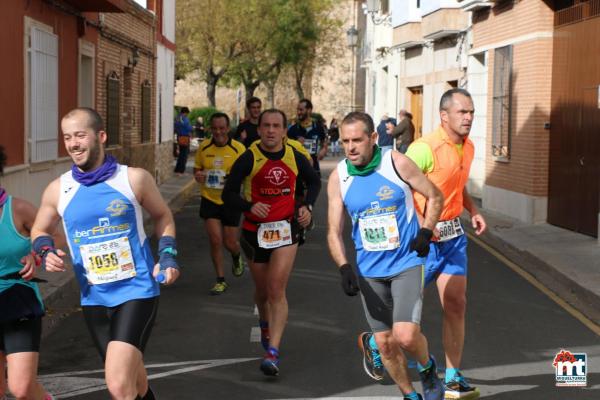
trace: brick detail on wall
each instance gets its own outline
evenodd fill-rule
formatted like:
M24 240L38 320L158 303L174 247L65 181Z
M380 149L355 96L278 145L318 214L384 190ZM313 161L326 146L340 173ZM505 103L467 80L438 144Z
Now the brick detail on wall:
M510 162L498 162L494 158L489 144L486 149L486 184L532 196L548 196L548 178L549 130L544 130L544 124L550 120L552 80L552 57L553 45L552 38L524 42L513 47L511 137ZM488 95L488 112L487 143L492 144L492 109L494 58L494 53L492 49L489 54Z
M96 107L101 115L106 119L106 76L113 71L119 76L121 82L120 105L120 132L119 145L108 149L122 163L147 169L151 174L155 175L156 154L155 150L156 132L155 120L156 98L152 95L151 114L151 135L150 142L142 144L141 131L141 108L142 82L148 80L151 84L154 93L156 85L156 23L153 14L134 4L130 4L126 13L104 13L103 32L99 35L97 52L96 99ZM131 65L134 47L138 49L139 58L135 66Z

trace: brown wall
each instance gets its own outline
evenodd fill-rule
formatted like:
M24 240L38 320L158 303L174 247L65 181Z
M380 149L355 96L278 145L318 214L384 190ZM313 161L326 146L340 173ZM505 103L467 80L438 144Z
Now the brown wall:
M553 11L541 0L528 0L524 1L499 1L496 7L473 13L473 22L476 32L473 36L473 47L475 48L493 43L509 40L519 36L535 32L548 31L553 31Z
M489 10L476 12L473 16L473 49L489 50L488 79L488 92L486 164L486 185L492 186L532 196L546 197L548 190L548 148L549 144L548 131L544 129L544 123L549 122L551 109L552 51L553 11L542 0L528 0L519 2L503 2ZM494 70L494 49L509 44L513 45L512 84L511 139L510 158L508 162L501 162L495 159L492 153Z
M101 115L106 119L106 78L113 70L119 76L121 85L120 108L121 112L120 127L120 145L111 149L121 163L139 167L144 167L154 174L155 164L155 121L156 84L155 77L156 35L154 17L149 13L130 2L129 13L106 13L104 18L105 34L101 34L98 43L96 78L97 82L96 107ZM151 114L151 137L148 142L142 143L141 138L141 102L142 84L145 80L149 81L152 87ZM133 68L128 67L128 60L132 57L132 45L138 47L140 56L137 65Z
M549 222L577 231L591 235L597 236L597 229L599 205L600 157L600 110L598 106L598 88L600 84L600 72L599 66L600 41L594 39L600 37L600 17L557 28L554 49L554 74L552 97L552 121L550 155L550 191L548 213Z
M26 66L25 62L26 52L24 45L25 16L29 17L53 28L53 33L59 36L59 116L63 115L71 109L77 106L77 85L78 41L79 37L76 17L64 13L40 0L28 2L24 1L13 1L3 2L0 20L0 54L2 58L0 65L0 108L3 112L3 117L0 121L0 142L6 149L9 157L8 165L16 165L28 162L24 147L27 135L25 122L26 98L25 94L26 86ZM97 34L88 28L81 37L95 44ZM64 147L59 139L59 156L66 155ZM96 15L91 13L85 13L90 16ZM57 125L57 136L60 131Z

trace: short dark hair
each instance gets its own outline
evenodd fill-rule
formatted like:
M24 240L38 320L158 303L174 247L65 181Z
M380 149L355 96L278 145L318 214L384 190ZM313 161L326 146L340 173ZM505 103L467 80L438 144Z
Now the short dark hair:
M74 116L78 113L85 113L88 118L88 127L91 127L95 133L97 133L104 130L104 123L102 118L98 112L94 109L87 107L78 107L68 112L63 118L63 120Z
M262 102L260 98L253 96L246 100L246 108L249 108L251 104L256 103L260 103L262 106Z
M313 105L311 101L308 99L304 98L299 101L299 105L300 103L304 103L305 107L309 109L313 109Z
M190 113L190 109L187 107L185 106L181 108L180 111L181 114L188 114Z
M351 112L345 116L341 123L341 126L351 124L358 122L362 122L365 125L366 131L365 133L368 135L374 132L375 128L373 120L369 114L363 112L357 111L353 111L355 112Z
M451 89L446 91L442 96L440 101L439 110L440 112L448 110L452 101L454 94L460 94L472 99L471 95L467 90L460 88L453 88Z
M280 114L283 120L283 127L287 129L287 119L286 115L282 110L274 108L273 108L262 111L261 113L258 120L258 125L260 126L262 119L265 114Z
M6 164L7 158L4 147L2 146L0 146L0 175L3 175L3 171Z
M226 120L227 126L230 126L230 119L226 113L220 112L214 112L210 117L209 121L209 125L213 126L212 125L212 123L215 119L219 118L223 118Z

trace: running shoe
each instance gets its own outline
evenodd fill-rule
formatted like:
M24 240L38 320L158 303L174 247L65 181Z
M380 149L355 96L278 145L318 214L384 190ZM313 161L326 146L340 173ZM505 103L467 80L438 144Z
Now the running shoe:
M232 268L232 272L235 277L240 277L243 275L245 268L245 264L241 255L240 253L236 258L236 256L232 256L233 260Z
M419 394L417 394L417 395L419 399L419 400L423 400L423 397ZM411 400L407 397L402 398L404 399L407 400L405 399Z
M270 376L277 376L279 373L279 355L277 350L271 347L268 350L260 364L260 369L265 375Z
M372 336L372 332L362 332L358 338L358 344L363 354L363 367L368 376L375 380L380 381L384 379L384 368L379 350L370 346L370 340Z
M219 295L225 292L228 288L228 284L225 282L216 282L212 288L210 290L210 294L213 295Z
M449 382L445 384L445 399L475 399L479 398L480 394L478 389L469 385L469 384L459 371L456 376Z
M439 378L437 374L437 368L435 359L431 355L431 366L425 370L419 372L419 373L423 388L424 400L444 400L444 386Z
M261 334L261 344L263 348L267 351L269 347L270 339L270 335L269 328L267 327L263 328L263 327L260 328Z

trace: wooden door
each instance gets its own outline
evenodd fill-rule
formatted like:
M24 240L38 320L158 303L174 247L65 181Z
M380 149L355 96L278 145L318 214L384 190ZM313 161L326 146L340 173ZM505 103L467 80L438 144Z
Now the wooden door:
M548 213L548 221L552 224L591 236L598 236L598 214L600 207L599 185L600 169L600 139L597 134L600 127L600 110L597 105L598 97L598 91L597 87L582 89L579 105L565 105L554 112L552 125L550 159Z
M409 88L411 95L410 103L411 107L410 111L413 116L412 120L415 128L415 135L414 139L420 138L423 134L422 129L422 104L423 90L422 86L419 87Z

